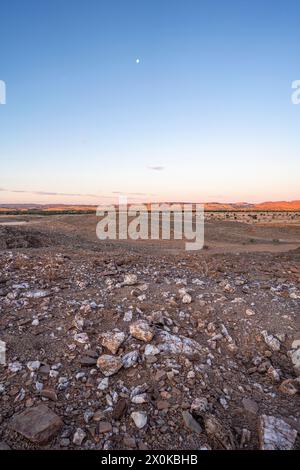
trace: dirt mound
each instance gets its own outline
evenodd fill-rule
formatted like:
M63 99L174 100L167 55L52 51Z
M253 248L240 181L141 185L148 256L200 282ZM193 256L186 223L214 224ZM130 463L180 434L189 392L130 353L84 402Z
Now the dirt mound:
M20 229L13 227L0 227L0 250L19 248L40 248L44 247L51 246L55 243L49 236L38 231L29 230L31 231Z

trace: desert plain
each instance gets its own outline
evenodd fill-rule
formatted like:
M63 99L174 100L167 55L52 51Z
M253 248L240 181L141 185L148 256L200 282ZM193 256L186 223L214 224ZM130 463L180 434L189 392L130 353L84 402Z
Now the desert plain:
M185 252L183 241L165 240L98 240L96 236L97 217L87 214L25 215L0 215L0 339L5 347L6 362L0 368L0 448L24 449L299 449L300 413L299 400L300 378L300 211L224 211L220 212L206 211L205 216L205 243L203 251Z

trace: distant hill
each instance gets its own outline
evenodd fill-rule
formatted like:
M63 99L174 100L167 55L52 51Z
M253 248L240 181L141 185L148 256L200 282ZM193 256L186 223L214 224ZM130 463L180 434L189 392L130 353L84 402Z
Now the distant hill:
M214 202L204 203L205 210L210 211L300 211L300 200L296 200L294 201L270 201L259 203L250 203L246 202L234 203L222 203ZM79 211L84 212L88 212L95 211L97 206L95 205L85 205L49 204L45 205L41 204L0 204L0 212L7 212L20 211L25 213L30 211L31 212L75 212ZM183 204L183 202L167 202L170 204ZM145 204L150 207L151 203Z
M300 200L296 200L294 201L274 201L258 203L249 203L245 202L237 203L205 203L205 210L224 210L233 211L231 210L240 211L247 211L251 210L258 211L300 211Z

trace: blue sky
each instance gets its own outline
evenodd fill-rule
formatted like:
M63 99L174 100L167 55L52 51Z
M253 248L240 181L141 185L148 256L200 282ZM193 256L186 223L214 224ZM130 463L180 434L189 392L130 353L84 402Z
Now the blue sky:
M0 49L0 79L5 81L7 89L7 104L0 107L0 203L16 202L63 203L95 203L112 200L118 193L127 194L132 200L235 201L251 201L300 199L299 183L300 171L300 107L291 103L292 82L300 78L299 50L300 42L300 1L260 1L142 0L3 0L1 4Z

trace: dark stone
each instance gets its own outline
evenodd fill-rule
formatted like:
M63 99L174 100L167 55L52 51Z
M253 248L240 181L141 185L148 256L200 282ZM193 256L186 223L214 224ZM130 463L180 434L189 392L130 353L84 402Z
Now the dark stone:
M122 398L117 402L116 406L115 406L112 414L113 418L114 419L118 421L126 412L127 410L127 403L126 399Z
M45 405L41 404L36 407L30 408L19 414L13 416L9 427L14 431L24 436L32 442L40 444L48 442L59 430L63 424L61 418Z

